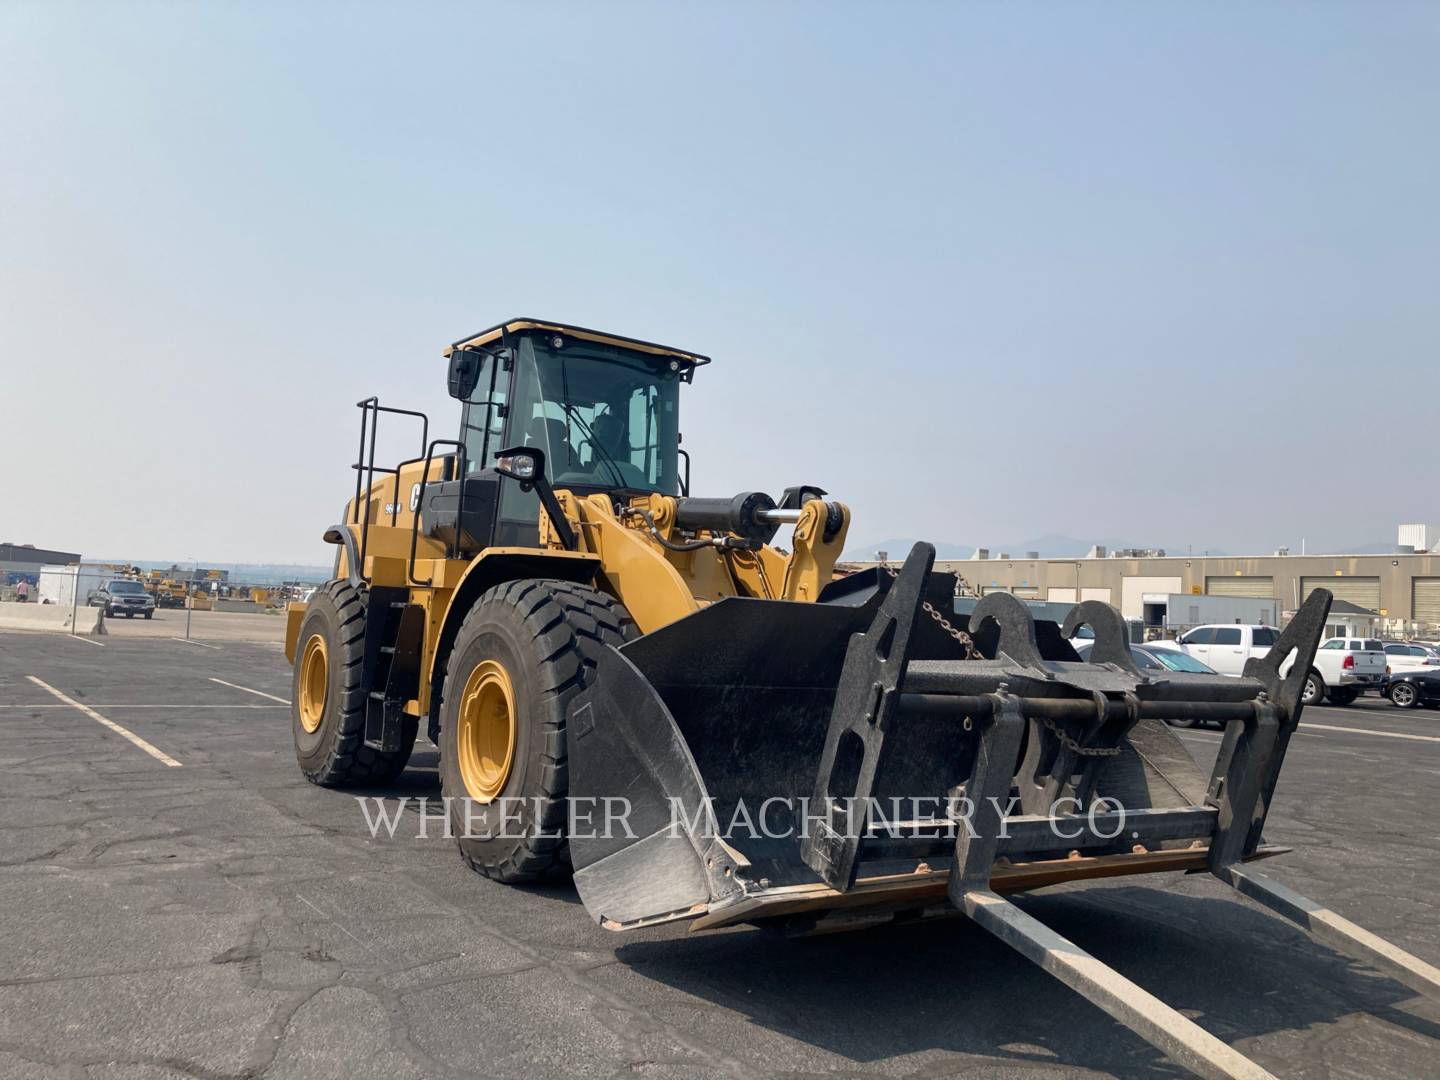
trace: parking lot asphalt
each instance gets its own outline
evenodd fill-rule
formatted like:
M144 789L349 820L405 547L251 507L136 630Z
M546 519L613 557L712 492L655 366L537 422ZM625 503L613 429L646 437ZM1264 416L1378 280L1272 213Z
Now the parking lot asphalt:
M106 641L113 637L125 639L156 638L171 640L188 638L192 641L216 643L243 641L282 643L286 618L282 614L261 612L224 612L209 610L190 611L173 608L162 608L153 612L151 619L117 616L105 618L105 633L97 640Z
M289 668L275 645L213 640L208 648L160 637L112 635L101 641L0 633L0 1077L322 1077L1167 1076L1184 1074L1138 1037L963 919L794 941L748 927L699 936L673 925L619 936L595 926L568 885L510 888L471 875L445 838L371 837L353 795L309 786L294 767L288 718ZM1021 898L1020 905L1281 1077L1421 1077L1440 1072L1440 1007L1322 945L1204 876L1170 875L1055 889ZM1440 832L1428 811L1440 789L1440 711L1403 712L1371 696L1348 708L1312 708L1292 745L1266 839L1295 848L1265 871L1433 963L1440 963ZM407 774L384 795L438 795L435 748L422 738ZM1185 742L1207 766L1219 736L1190 730Z

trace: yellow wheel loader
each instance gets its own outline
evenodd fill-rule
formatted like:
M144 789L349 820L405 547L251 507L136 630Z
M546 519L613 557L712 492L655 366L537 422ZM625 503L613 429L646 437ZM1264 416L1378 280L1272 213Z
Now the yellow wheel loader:
M448 347L448 393L460 403L457 438L431 438L427 416L363 400L353 497L324 538L336 547L334 579L287 613L286 654L294 666L292 730L301 771L315 784L342 787L389 781L405 767L421 725L440 749L441 794L463 857L477 872L508 883L569 871L591 916L613 931L682 919L698 930L749 921L804 933L946 914L968 916L1200 1074L1265 1076L1258 1067L1010 903L1005 895L1062 882L1169 871L1206 872L1427 994L1440 992L1440 972L1255 871L1252 862L1281 852L1261 837L1331 599L1316 589L1265 658L1250 661L1243 678L1137 670L1120 613L1094 600L1076 604L1058 624L1009 593L957 599L955 576L933 572L934 548L917 543L897 574L882 568L834 579L851 512L813 484L719 498L692 496L679 419L680 391L710 359L695 352L550 321L518 317ZM1225 725L1224 744L1207 776L1165 722L1201 719ZM376 464L380 419L419 427L416 457ZM1087 663L1068 644L1083 625L1095 635Z

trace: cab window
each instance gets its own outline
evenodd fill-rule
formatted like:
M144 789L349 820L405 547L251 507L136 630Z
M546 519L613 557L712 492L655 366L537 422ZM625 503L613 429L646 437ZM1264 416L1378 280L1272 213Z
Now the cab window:
M1214 643L1218 645L1239 645L1241 642L1241 632L1239 627L1224 627L1216 630L1215 635Z

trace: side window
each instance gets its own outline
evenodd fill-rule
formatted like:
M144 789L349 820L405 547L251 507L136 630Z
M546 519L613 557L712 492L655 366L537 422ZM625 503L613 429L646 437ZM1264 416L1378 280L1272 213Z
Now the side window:
M1387 655L1412 655L1411 651L1405 646L1401 645L1387 645L1384 650Z
M1276 632L1272 629L1267 627L1257 627L1253 629L1252 638L1252 645L1255 647L1272 647L1275 643L1277 636Z
M1324 643L1320 648L1328 650L1336 650L1343 649L1346 643L1342 640L1338 639L1333 639Z
M1214 643L1215 631L1214 627L1202 627L1191 632L1183 639L1185 644L1196 645L1206 645Z
M465 446L466 472L472 473L490 466L495 452L502 448L500 442L503 425L503 407L507 390L505 373L499 372L493 358L487 356L481 369L474 391L462 411L462 431L460 437Z
M1220 645L1239 645L1241 642L1241 631L1239 627L1223 627L1216 630L1215 644Z

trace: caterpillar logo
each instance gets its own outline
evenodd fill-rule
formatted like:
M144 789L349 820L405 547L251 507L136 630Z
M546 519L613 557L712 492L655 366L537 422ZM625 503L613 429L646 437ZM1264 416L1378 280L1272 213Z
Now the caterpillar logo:
M418 482L412 486L410 494L408 508L410 512L414 512L418 509L421 486ZM387 515L393 515L399 512L401 505L397 502L384 504L383 513Z

